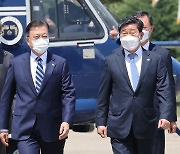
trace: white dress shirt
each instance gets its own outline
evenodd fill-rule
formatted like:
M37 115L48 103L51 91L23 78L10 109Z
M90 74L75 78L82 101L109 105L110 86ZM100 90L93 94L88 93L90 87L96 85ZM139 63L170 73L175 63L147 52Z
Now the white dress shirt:
M30 63L31 73L34 85L36 88L36 71L38 63L36 59L37 57L31 50ZM41 63L42 62L43 69L44 73L46 69L47 53L47 50L45 53L40 56L41 60L42 59Z
M140 46L136 52L134 52L138 55L136 57L135 55L134 61L138 70L139 76L140 76L142 61L142 52L143 52L141 47ZM131 85L133 85L132 82L131 70L130 65L130 59L128 55L131 54L131 53L124 49L125 51L125 60L126 66L128 73L129 78L131 83Z

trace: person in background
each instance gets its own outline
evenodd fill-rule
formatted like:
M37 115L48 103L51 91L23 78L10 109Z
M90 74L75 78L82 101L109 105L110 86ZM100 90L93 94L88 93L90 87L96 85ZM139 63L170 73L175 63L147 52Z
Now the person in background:
M169 77L170 86L173 102L172 100L174 111L173 109L171 115L173 120L170 126L169 133L175 133L176 131L177 126L176 123L177 119L176 110L176 103L175 84L173 76L172 63L170 52L166 49L161 47L150 42L150 38L152 33L154 29L153 23L153 19L151 15L148 12L144 11L138 11L133 14L133 16L134 16L142 21L144 25L143 30L142 32L144 33L143 37L141 41L141 45L144 49L149 50L158 54L161 55L165 62ZM153 154L164 154L165 148L165 137L164 130L160 128L158 129L158 133L155 140L154 139ZM118 34L117 30L113 27L113 28L110 32L110 37L114 39L115 38L119 35ZM154 101L156 102L156 108L159 115L159 101L156 96Z
M13 57L14 56L10 53L2 49L1 48L1 44L0 46L0 95L1 97L2 90L4 86L5 81L7 73L10 63L10 62ZM0 153L5 153L5 149L1 144L0 147ZM0 22L0 33L2 33L2 25ZM1 39L0 42L1 43Z
M164 62L160 55L146 50L141 47L140 41L143 35L142 31L143 27L143 22L132 15L121 20L119 28L120 40L122 47L117 49L106 60L102 74L102 78L98 98L96 116L96 125L98 134L103 138L107 136L111 138L111 143L114 154L153 154L153 147L154 139L157 133L157 128L169 129L172 118L171 114L173 109L172 104L172 97L170 91L168 75ZM160 107L160 117L157 115L154 98L156 92Z
M63 154L63 150L66 139L68 135L70 125L72 121L75 109L75 90L66 60L63 58L48 52L49 41L48 24L40 20L35 20L28 24L26 28L26 40L31 50L26 53L14 58L10 65L0 101L0 134L1 142L6 146L8 146L8 132L9 116L13 97L16 92L16 97L15 104L13 108L12 126L11 131L12 139L17 140L18 149L20 154L41 154L52 154Z
M2 91L5 81L7 73L10 63L10 61L14 56L10 53L2 49L1 48L1 39L0 42L0 97L2 92ZM2 32L2 25L0 22L0 35Z

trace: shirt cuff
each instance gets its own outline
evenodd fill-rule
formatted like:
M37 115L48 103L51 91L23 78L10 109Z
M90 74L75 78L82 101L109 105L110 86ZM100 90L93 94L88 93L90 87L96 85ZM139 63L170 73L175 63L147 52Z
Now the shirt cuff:
M0 129L0 133L6 133L7 132L8 134L8 129Z

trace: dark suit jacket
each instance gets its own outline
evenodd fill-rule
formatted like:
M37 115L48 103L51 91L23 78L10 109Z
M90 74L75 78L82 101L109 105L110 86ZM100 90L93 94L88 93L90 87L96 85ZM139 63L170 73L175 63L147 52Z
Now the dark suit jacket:
M149 49L151 51L155 52L160 55L162 55L160 56L164 59L166 66L168 74L170 85L172 97L173 102L172 100L174 111L173 109L171 115L172 117L171 119L173 120L170 122L174 122L177 121L176 106L176 97L175 88L175 84L173 76L172 61L170 53L167 49L161 47L150 42ZM159 102L156 96L155 100L157 104L157 110L159 110Z
M112 138L118 138L122 139L128 136L128 135L132 127L135 137L141 139L149 138L153 138L157 131L157 125L159 118L156 111L155 107L154 98L154 94L157 93L158 98L161 104L160 109L160 118L166 119L171 121L171 116L172 104L166 102L171 102L171 94L169 88L169 81L166 68L164 62L161 57L156 53L144 50L142 54L142 62L141 73L138 85L136 91L134 92L129 79L127 69L126 70L124 51L121 47L118 52L116 52L108 57L105 63L102 75L102 79L99 92L97 108L96 117L96 126L107 126L108 136Z
M43 140L51 142L58 140L59 134L59 129L62 122L66 122L71 123L74 114L75 104L75 91L66 61L66 60L58 56L48 53L47 59L46 70L44 78L39 94L36 92L32 78L30 68L30 52L29 52L16 57L12 60L11 65L8 71L7 77L4 88L2 94L0 105L0 115L1 119L0 124L0 129L7 129L8 127L9 114L11 109L11 103L14 95L16 92L16 102L13 109L12 126L11 134L13 139L20 140L26 139L30 136L34 126L35 122L38 129Z
M5 80L9 66L10 65L10 61L13 57L14 56L10 53L6 51L4 51L0 49L0 97L2 92L2 91L5 81Z
M167 70L169 79L170 86L172 98L173 108L175 109L173 109L171 114L172 118L171 119L173 120L169 122L173 122L177 121L177 117L176 104L176 97L175 86L175 82L173 76L172 61L171 56L169 50L166 49L154 44L150 42L149 47L149 51L151 51L155 52L162 57L166 65ZM157 98L157 97L156 95L154 100L156 104L156 109L158 114L160 114L159 109L159 105L162 105L160 104L159 103L159 102ZM116 43L120 45L120 41L121 40L117 39ZM120 48L122 48L121 45ZM116 49L115 52L117 52Z

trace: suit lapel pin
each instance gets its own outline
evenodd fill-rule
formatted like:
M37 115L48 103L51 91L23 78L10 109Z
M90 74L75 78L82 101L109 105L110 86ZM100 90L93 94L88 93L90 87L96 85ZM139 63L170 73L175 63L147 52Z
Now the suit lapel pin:
M52 64L53 68L55 65L56 64Z

